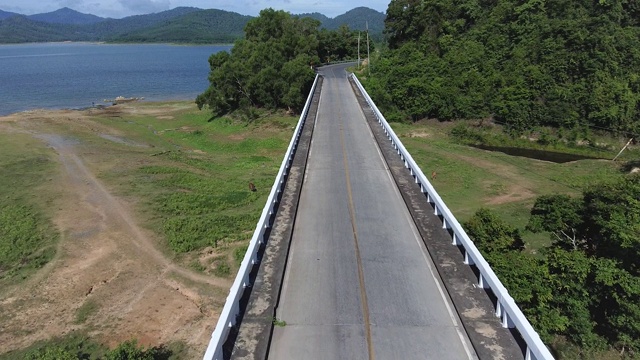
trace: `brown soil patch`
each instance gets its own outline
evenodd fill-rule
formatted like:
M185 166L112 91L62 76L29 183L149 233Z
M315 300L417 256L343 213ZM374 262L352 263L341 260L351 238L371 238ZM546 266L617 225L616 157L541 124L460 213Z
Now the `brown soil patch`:
M91 170L90 157L77 151L77 142L68 136L43 132L43 124L64 124L71 129L120 135L115 131L90 120L87 115L103 110L91 110L83 111L32 111L0 118L0 131L28 132L45 142L57 155L61 170L57 178L52 179L51 186L62 195L54 209L54 222L62 234L56 258L28 280L18 285L0 290L0 312L3 318L0 328L0 353L27 347L36 341L64 335L75 330L87 330L97 341L113 346L125 340L135 338L145 346L155 346L175 341L184 341L190 350L188 358L200 358L206 348L232 280L218 278L194 272L177 266L158 249L155 235L139 226L133 210L133 204L115 196L110 190ZM97 305L95 312L91 313L84 323L76 323L77 310L89 299ZM139 113L146 110L126 105L116 110L104 110L110 114ZM151 114L159 111L148 108Z
M428 138L432 136L431 134L425 131L412 131L407 134L407 137L412 138Z
M236 134L228 136L229 139L232 140L237 141L241 141L245 139L245 137L239 134Z

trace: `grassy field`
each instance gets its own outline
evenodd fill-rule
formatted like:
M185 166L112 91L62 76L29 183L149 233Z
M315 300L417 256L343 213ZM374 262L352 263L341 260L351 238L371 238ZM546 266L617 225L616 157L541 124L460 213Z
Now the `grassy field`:
M481 207L492 209L508 223L520 229L529 249L534 251L549 243L549 234L533 234L524 230L529 217L530 209L536 198L541 195L557 193L577 195L586 187L597 182L614 180L623 176L621 169L622 162L614 162L607 160L582 160L563 163L555 163L522 157L512 156L499 152L482 150L458 143L448 136L453 124L427 121L412 125L393 123L392 126L425 174L429 177L434 171L438 174L432 182L438 192L460 221L466 221Z
M3 344L9 351L0 355L0 359L17 359L44 348L78 348L95 358L122 341L124 331L147 344L170 346L171 358L197 358L209 340L203 329L214 323L254 230L298 118L280 113L262 113L252 122L234 118L210 119L210 112L200 110L191 102L141 103L96 110L74 111L37 111L3 118L0 124L0 253L0 296L11 300L1 305L0 322L11 325L10 337L20 346ZM47 303L46 293L39 293L36 300L21 288L48 284L52 276L63 281L69 270L78 273L69 287L81 288L56 301L57 311L72 315L59 323L65 331L55 329L43 336L29 329L22 329L17 320L25 308L43 309L39 302ZM157 279L140 293L161 294L154 307L138 305L136 291L127 287L137 269L160 272ZM179 335L160 342L144 332L134 332L140 322L148 322L151 315L156 329L166 322L181 329L162 329ZM151 250L133 233L128 223L142 228L154 247L173 263L197 273L172 272ZM144 265L133 266L125 249L144 252ZM84 225L75 227L79 205L76 200L98 217L82 217ZM189 311L179 319L189 325L178 323L167 309L170 303ZM112 216L113 205L105 194L113 195L126 211L122 218ZM68 166L81 164L87 168L89 173L70 176ZM113 307L114 299L132 295L132 306L125 302ZM100 256L107 256L112 267L103 268ZM47 271L33 275L48 262ZM91 182L92 175L98 180L98 186ZM49 143L52 139L59 142L54 147ZM111 296L112 303L102 301ZM83 179L79 185L71 182ZM34 342L22 338L39 339Z
M165 239L166 250L180 262L195 270L228 278L235 273L267 197L298 118L279 114L267 114L250 124L238 119L225 118L209 121L210 113L192 108L175 113L170 109L176 104L167 104L168 112L173 116L130 116L121 118L105 117L95 120L125 134L130 144L121 144L128 153L135 144L150 144L151 148L139 148L141 153L133 158L122 158L113 154L105 159L109 167L102 170L102 177L118 188L122 196L139 199L137 207L147 221L145 225ZM256 192L249 191L249 182L255 184ZM154 104L157 109L162 109L162 105Z
M27 134L14 133L12 134L0 134L0 200L0 232L1 236L0 247L0 287L26 278L53 258L58 234L50 220L51 212L50 207L55 199L55 193L42 191L42 188L56 172L55 161L44 145Z
M58 124L48 125L48 131L76 138L84 152L93 159L92 166L103 180L118 189L119 193L137 203L136 210L146 220L144 226L152 230L165 240L165 251L193 269L225 277L234 274L246 244L252 233L281 162L297 118L280 114L266 114L250 124L240 120L228 118L210 120L210 114L187 103L136 103L144 115L120 114L115 110L90 119L104 127L90 132L77 125ZM31 270L41 267L54 256L57 234L49 219L54 195L38 196L38 189L56 170L55 160L44 144L28 134L0 134L0 165L4 169L0 174L0 228L10 238L0 243L0 278L26 278ZM197 252L206 248L218 250L208 252L203 260ZM249 182L254 184L257 191L249 191ZM149 115L145 108L153 109L154 114Z

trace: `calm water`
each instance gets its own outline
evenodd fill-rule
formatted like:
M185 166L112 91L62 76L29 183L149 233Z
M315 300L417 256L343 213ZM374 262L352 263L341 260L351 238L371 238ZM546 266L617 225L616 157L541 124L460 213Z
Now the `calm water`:
M474 147L485 150L502 152L508 155L523 157L558 163L563 163L588 159L599 159L596 157L586 156L582 155L541 150L510 147L506 147L483 145L471 145Z
M118 96L131 97L143 97L147 100L178 100L193 99L207 88L209 67L207 60L212 53L231 50L231 46L184 46L162 45L114 45L83 43L52 43L38 44L0 45L0 115L36 108L81 108L104 103L103 99L113 99Z

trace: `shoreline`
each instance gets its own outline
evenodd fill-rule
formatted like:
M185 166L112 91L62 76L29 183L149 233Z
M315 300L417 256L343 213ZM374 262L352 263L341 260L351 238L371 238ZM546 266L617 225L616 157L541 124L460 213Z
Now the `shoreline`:
M10 112L11 113L0 113L0 119L8 117L22 115L20 114L26 115L32 113L52 113L70 111L78 111L78 112L90 110L97 110L111 108L115 106L121 106L125 105L127 106L139 104L150 106L166 104L191 103L195 104L194 99L175 99L153 100L148 100L142 100L118 104L107 103L103 104L95 104L94 106L76 107L36 108L32 108Z
M70 45L74 44L83 45L158 45L181 46L226 46L233 47L234 43L186 43L178 42L180 43L166 42L118 42L96 41L56 41L52 42L31 42L9 43L0 43L0 46L23 45Z

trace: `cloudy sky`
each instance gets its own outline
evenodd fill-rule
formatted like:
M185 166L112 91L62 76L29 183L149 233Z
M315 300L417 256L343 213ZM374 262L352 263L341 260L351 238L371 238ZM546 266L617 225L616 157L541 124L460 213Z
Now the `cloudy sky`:
M385 13L390 0L353 0L349 1L341 0L198 0L0 0L0 9L23 14L32 14L53 11L63 7L68 7L84 13L88 13L104 17L120 18L125 16L163 11L180 6L188 6L206 9L219 9L236 12L242 14L256 16L261 9L270 7L278 10L282 9L294 13L320 12L330 17L334 17L356 7L365 6Z

